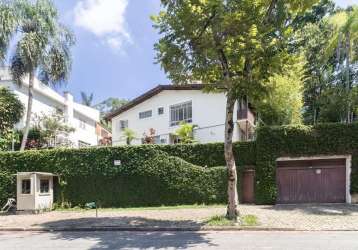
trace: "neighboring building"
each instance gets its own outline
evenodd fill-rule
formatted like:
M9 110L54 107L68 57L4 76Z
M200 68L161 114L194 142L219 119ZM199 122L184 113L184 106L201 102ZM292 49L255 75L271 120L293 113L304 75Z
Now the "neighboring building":
M50 114L57 111L63 113L65 119L67 124L75 129L75 132L71 133L67 136L73 146L77 147L94 146L98 144L98 140L96 132L96 125L99 121L100 117L99 111L90 107L74 102L73 96L66 91L63 96L58 93L38 80L36 78L34 85L34 89L32 113L35 114ZM8 87L10 89L16 94L21 102L27 107L28 97L28 82L25 80L21 87L14 83L7 69L5 68L0 68L0 86ZM20 123L15 126L21 130L24 126L26 118L26 111Z
M97 123L96 126L96 130L98 145L103 146L108 146L112 145L112 135L109 129L104 126L100 123Z
M224 129L226 105L226 97L225 93L203 93L204 84L191 84L189 85L160 85L133 100L107 116L107 119L112 121L112 135L113 145L121 145L126 144L126 139L123 135L124 128L128 128L134 131L137 137L132 143L141 145L145 134L149 134L151 131L155 131L155 142L159 144L175 144L178 140L175 133L179 126L183 121L196 125L194 132L194 139L201 143L218 142L224 142ZM238 101L235 106L234 117L235 125L233 139L235 141L245 141L253 139L255 126L255 118L254 114L246 101Z

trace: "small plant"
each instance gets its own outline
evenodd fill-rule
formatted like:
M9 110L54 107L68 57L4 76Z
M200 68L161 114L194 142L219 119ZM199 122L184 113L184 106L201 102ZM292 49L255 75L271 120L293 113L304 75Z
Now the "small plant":
M215 215L206 221L206 225L211 226L235 226L235 222L226 218L224 215ZM241 226L254 226L258 225L258 221L256 216L254 215L246 215L241 217Z
M125 128L123 132L123 136L126 141L127 146L128 145L131 145L131 143L136 137L136 135L134 131L128 128Z
M254 215L246 215L242 217L242 225L245 226L254 226L258 225L258 220L256 216Z
M155 144L155 135L156 133L155 129L151 128L149 130L149 134L145 133L143 135L143 144Z
M180 143L186 144L190 144L195 142L193 134L193 130L196 126L185 122L181 122L183 123L180 123L180 128L176 130L176 137L177 135L180 140Z
M221 215L216 215L212 217L206 221L206 225L211 226L233 226L235 225L234 221L230 220L228 220L225 216Z

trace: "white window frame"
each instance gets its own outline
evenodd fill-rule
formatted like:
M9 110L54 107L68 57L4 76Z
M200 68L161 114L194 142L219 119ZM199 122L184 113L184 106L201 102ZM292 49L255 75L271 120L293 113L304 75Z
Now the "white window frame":
M179 125L182 122L192 123L193 118L192 105L192 101L188 101L186 102L185 102L173 105L170 106L170 111L169 122L171 127ZM179 117L182 116L182 119ZM175 114L172 113L175 112ZM182 111L182 115L181 113Z
M30 195L32 192L32 182L31 178L25 178L21 180L21 194L24 195ZM25 181L27 182L27 180L30 184L30 188L28 193L26 192L24 192L24 190L23 186Z
M46 194L50 193L50 179L46 178L42 179L40 179L40 193L42 194ZM48 188L47 192L43 192L41 189L41 185L43 181L49 182L48 183Z
M123 131L124 129L128 128L128 122L129 124L128 120L119 120L118 129L119 131Z
M139 119L146 119L152 117L153 113L152 110L147 110L145 111L139 112Z

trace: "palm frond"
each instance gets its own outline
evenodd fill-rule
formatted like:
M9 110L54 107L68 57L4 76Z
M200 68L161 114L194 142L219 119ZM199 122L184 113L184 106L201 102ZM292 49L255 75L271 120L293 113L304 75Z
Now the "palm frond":
M0 36L0 61L4 60L11 38L15 31L16 25L16 16L14 11L11 7L10 3L7 1L1 1L0 4L0 25L1 29Z

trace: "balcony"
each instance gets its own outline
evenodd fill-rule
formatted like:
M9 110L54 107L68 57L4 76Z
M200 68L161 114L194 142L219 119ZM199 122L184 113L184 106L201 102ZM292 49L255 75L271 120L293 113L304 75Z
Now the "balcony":
M240 132L240 141L249 141L254 140L255 134L256 121L255 116L251 109L247 106L244 108L239 108L237 114L237 122L239 126Z
M256 121L255 120L255 116L253 112L252 112L250 108L245 108L243 109L238 109L237 116L238 123L240 121L247 121L252 124L251 125L255 126Z

